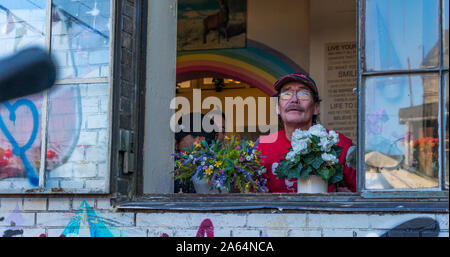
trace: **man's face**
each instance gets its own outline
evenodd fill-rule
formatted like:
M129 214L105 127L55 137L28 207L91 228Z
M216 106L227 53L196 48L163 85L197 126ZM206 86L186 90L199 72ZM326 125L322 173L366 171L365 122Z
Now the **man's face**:
M282 120L285 125L292 126L308 127L312 125L312 119L314 115L318 115L320 110L320 104L314 102L313 98L313 94L307 86L300 82L289 82L282 86L280 93L280 97L278 103L278 113L281 117Z

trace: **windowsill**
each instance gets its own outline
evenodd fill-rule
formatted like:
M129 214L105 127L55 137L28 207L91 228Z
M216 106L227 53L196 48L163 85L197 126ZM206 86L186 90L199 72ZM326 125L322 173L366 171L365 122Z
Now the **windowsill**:
M183 211L245 211L272 210L276 212L300 212L304 211L311 212L371 212L424 213L449 213L448 192L446 197L406 198L394 198L390 199L382 198L363 198L360 193L343 193L304 195L300 194L225 194L211 195L189 194L167 194L143 196L134 201L118 203L116 208L121 211L146 210Z

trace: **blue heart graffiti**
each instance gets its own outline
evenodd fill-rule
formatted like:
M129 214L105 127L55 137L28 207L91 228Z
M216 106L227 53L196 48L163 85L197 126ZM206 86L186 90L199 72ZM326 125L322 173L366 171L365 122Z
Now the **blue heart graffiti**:
M19 145L5 124L2 117L0 115L0 128L3 133L12 146L12 152L22 160L29 181L32 186L38 186L39 180L34 169L30 163L26 155L26 151L30 149L34 142L36 138L38 130L39 124L39 114L37 109L35 105L31 100L27 99L20 99L12 105L8 102L1 103L8 109L9 113L9 117L10 121L15 122L16 118L16 111L18 108L23 106L28 107L31 112L33 121L33 126L30 138L26 144L22 146Z

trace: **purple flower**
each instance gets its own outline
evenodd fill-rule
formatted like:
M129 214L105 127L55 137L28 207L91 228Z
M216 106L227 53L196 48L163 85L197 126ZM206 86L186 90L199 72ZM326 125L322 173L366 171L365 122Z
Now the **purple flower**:
M243 162L244 161L244 157L241 156L239 159L239 162Z

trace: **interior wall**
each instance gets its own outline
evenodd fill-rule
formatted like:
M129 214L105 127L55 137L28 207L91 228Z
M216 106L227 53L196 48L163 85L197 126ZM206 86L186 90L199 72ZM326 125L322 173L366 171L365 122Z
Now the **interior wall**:
M247 17L247 36L248 38L262 43L284 54L308 72L310 59L309 48L310 42L309 37L310 33L309 18L309 0L279 0L275 1L271 0L248 0Z
M312 0L310 6L310 53L310 60L309 71L319 87L320 94L325 89L319 85L324 85L324 73L325 69L324 65L325 55L325 43L356 41L356 0Z
M277 123L270 124L271 119L270 115L274 116L273 120L277 121L276 114L273 106L271 106L270 98L262 91L257 88L245 88L229 89L225 88L222 92L217 92L214 90L201 90L201 100L203 105L206 98L211 97L215 97L220 100L221 106L217 106L224 112L227 104L226 98L232 98L233 102L228 102L228 104L233 105L233 120L226 119L226 126L233 128L233 133L225 133L231 137L231 134L240 135L249 139L256 140L261 132L258 128L267 129L267 125L271 125L277 127ZM190 104L190 112L194 111L193 100L193 94L192 90L179 90L176 97L183 97L187 99ZM254 99L255 107L255 113L250 112L249 106L239 104L238 98L242 98L244 102L248 101L251 103ZM265 106L266 108L265 112L266 116L266 120L259 120L258 113L260 107ZM179 105L176 114L176 120L178 120L180 116L188 113L182 112L182 111ZM201 112L205 114L215 109L206 105L204 110L202 106ZM243 107L244 115L242 120L239 118L242 113L238 113L238 107ZM254 132L246 133L249 132L248 128L256 128ZM261 99L262 98L266 99L264 104ZM239 128L242 132L238 133L237 132Z
M310 0L310 13L309 18L310 30L310 60L309 71L311 76L316 82L318 86L320 95L323 101L321 103L320 118L323 125L330 129L334 129L333 126L329 126L332 117L326 115L330 108L329 103L331 99L327 99L327 93L329 88L326 79L326 44L330 43L345 42L356 42L356 0ZM356 127L356 119L349 125ZM350 135L345 135L351 138L355 142L355 138ZM355 99L356 101L356 95L354 94Z

